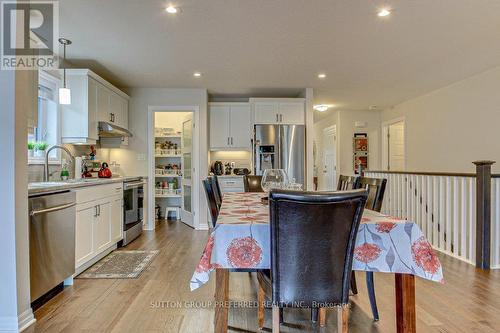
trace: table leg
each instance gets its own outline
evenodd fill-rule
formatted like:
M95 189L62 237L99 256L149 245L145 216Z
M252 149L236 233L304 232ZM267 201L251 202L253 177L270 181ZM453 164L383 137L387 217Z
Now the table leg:
M396 309L396 325L398 333L416 333L416 321L415 298L415 279L414 275L396 273L395 276Z
M229 271L226 269L216 269L215 311L214 322L214 333L226 333L228 329L228 321L229 281Z

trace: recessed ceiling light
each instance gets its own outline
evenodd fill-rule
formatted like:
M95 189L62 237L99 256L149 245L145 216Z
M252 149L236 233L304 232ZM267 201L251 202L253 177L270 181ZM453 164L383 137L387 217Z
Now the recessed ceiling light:
M318 73L318 78L322 79L326 78L326 74L322 73L320 73L319 75Z
M322 104L320 105L315 105L313 106L314 110L321 112L325 112L326 111L333 106L331 105Z
M199 77L198 78L202 76L203 75L199 72L197 72L193 73L194 78L195 77Z
M388 9L382 9L376 14L380 17L385 17L390 15L391 13L392 12Z
M168 6L165 10L167 10L165 11L171 14L174 14L178 12L178 9L176 7L172 6Z

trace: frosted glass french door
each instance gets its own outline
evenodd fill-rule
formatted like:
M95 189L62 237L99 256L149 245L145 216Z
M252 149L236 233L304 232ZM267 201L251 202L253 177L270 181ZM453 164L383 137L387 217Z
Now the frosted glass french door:
M193 115L189 114L182 122L182 173L183 177L182 184L182 199L181 220L188 225L193 227L194 224L193 219L193 150Z

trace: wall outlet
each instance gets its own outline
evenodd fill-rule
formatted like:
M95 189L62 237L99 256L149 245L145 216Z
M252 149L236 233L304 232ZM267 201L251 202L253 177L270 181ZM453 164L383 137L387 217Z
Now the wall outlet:
M137 160L140 161L145 161L146 159L146 155L144 154L137 154Z

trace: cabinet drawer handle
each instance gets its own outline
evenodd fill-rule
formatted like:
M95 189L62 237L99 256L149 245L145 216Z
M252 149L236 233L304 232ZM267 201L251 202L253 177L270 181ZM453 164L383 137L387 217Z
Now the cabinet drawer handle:
M233 145L233 137L231 137L231 145Z

